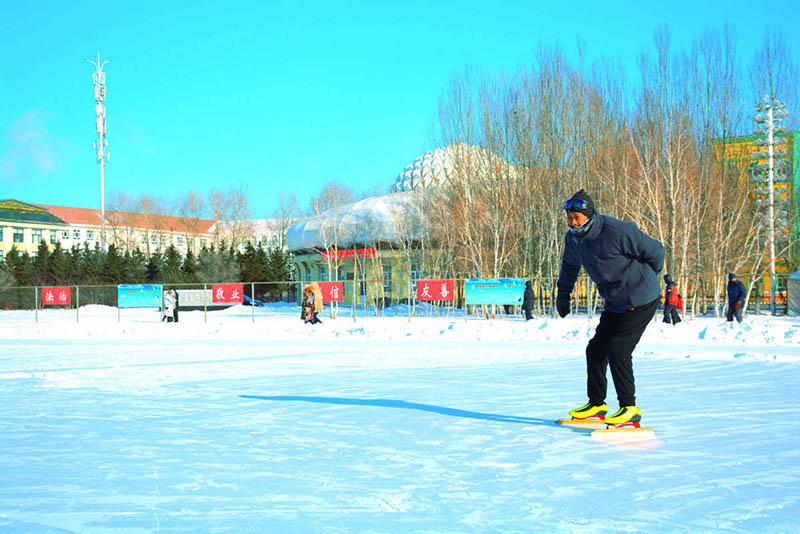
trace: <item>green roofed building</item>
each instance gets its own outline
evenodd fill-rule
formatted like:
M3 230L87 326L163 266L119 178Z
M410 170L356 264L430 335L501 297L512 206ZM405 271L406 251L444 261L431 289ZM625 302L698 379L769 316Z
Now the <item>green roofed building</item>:
M15 200L0 200L0 261L4 261L6 254L13 247L22 252L27 252L31 255L36 255L40 243L45 242L52 247L59 239L59 234L68 227L67 223L54 215L44 208Z

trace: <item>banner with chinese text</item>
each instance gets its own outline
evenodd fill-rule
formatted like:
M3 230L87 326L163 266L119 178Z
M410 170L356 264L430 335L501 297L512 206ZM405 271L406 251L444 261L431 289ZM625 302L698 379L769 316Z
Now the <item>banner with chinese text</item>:
M42 305L54 305L58 306L63 305L71 306L71 292L70 287L66 286L61 287L42 287Z
M417 301L452 301L454 298L454 280L450 279L445 279L441 280L417 280Z
M322 293L323 298L323 302L344 302L344 282L319 282L318 284Z
M375 248L363 248L361 249L349 249L325 251L322 252L322 259L326 260L329 259L353 259L357 257L360 258L375 258Z
M469 279L465 281L465 286L466 304L477 305L521 305L523 301L524 291L524 279L511 278L509 279Z
M162 285L140 284L124 284L118 286L118 308L160 308L162 299Z
M212 303L242 303L244 298L243 284L212 284Z

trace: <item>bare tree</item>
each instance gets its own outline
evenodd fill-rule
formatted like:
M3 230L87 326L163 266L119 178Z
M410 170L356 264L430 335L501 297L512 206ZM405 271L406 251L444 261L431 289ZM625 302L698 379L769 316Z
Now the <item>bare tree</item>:
M279 241L278 246L282 249L285 245L286 234L289 228L296 220L299 213L299 209L296 197L294 193L279 192L278 197L278 203L273 214L272 218L275 222L275 227L274 229L277 233Z
M188 251L197 252L195 244L197 236L204 232L206 223L203 220L206 210L206 205L202 194L198 193L194 189L190 189L187 194L178 199L176 211L183 220L182 229L187 243Z
M327 266L328 280L337 280L341 259L338 253L339 245L343 238L345 229L344 222L346 211L343 207L354 201L355 195L351 189L344 185L336 182L330 182L323 186L319 194L311 198L310 206L318 233L319 241L314 248L324 256Z
M245 184L240 184L237 188L232 187L225 191L214 189L209 192L208 208L215 222L215 233L214 238L216 247L223 241L235 249L245 244L253 235L253 229L251 211L249 205L249 197Z

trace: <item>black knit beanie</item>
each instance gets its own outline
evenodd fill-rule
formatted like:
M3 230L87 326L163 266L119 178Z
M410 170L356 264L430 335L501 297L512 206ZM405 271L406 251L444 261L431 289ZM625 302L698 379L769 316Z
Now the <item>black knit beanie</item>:
M729 272L728 277L729 282L736 278L738 278L736 274L734 273L730 273Z
M588 217L591 217L595 212L594 204L592 199L584 189L581 189L572 196L565 204L565 211L570 212L577 212L582 213ZM582 201L583 206L580 208L580 202L573 203L573 201Z

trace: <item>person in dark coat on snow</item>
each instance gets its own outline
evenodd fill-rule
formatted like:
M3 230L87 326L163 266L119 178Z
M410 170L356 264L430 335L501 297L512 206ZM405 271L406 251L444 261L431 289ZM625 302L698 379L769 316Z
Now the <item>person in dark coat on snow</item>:
M726 318L728 322L733 322L734 315L740 324L743 319L744 305L744 301L746 294L746 290L744 285L734 273L728 273L728 282L726 290L728 298L728 308L726 314Z
M173 314L174 322L178 323L179 317L178 313L179 311L179 295L175 288L171 288L170 290L174 298L174 303Z
M675 325L681 321L677 310L680 299L677 289L677 285L672 279L669 274L664 276L665 287L664 300L664 313L663 322Z
M663 245L640 230L635 224L597 213L592 198L582 188L565 203L565 209L569 229L566 234L561 269L557 284L556 309L562 318L570 313L570 296L582 266L596 285L598 292L605 300L604 308L594 335L586 347L588 404L568 412L575 419L603 418L603 422L611 425L640 422L641 412L636 405L632 353L646 327L653 318L660 299L660 286L657 274L663 269L665 254ZM606 369L610 367L620 407L613 415L607 416L608 407L605 402L607 386Z
M532 312L534 300L534 294L532 290L532 286L530 281L526 281L524 293L523 300L522 308L525 314L525 319L527 321L532 319Z

